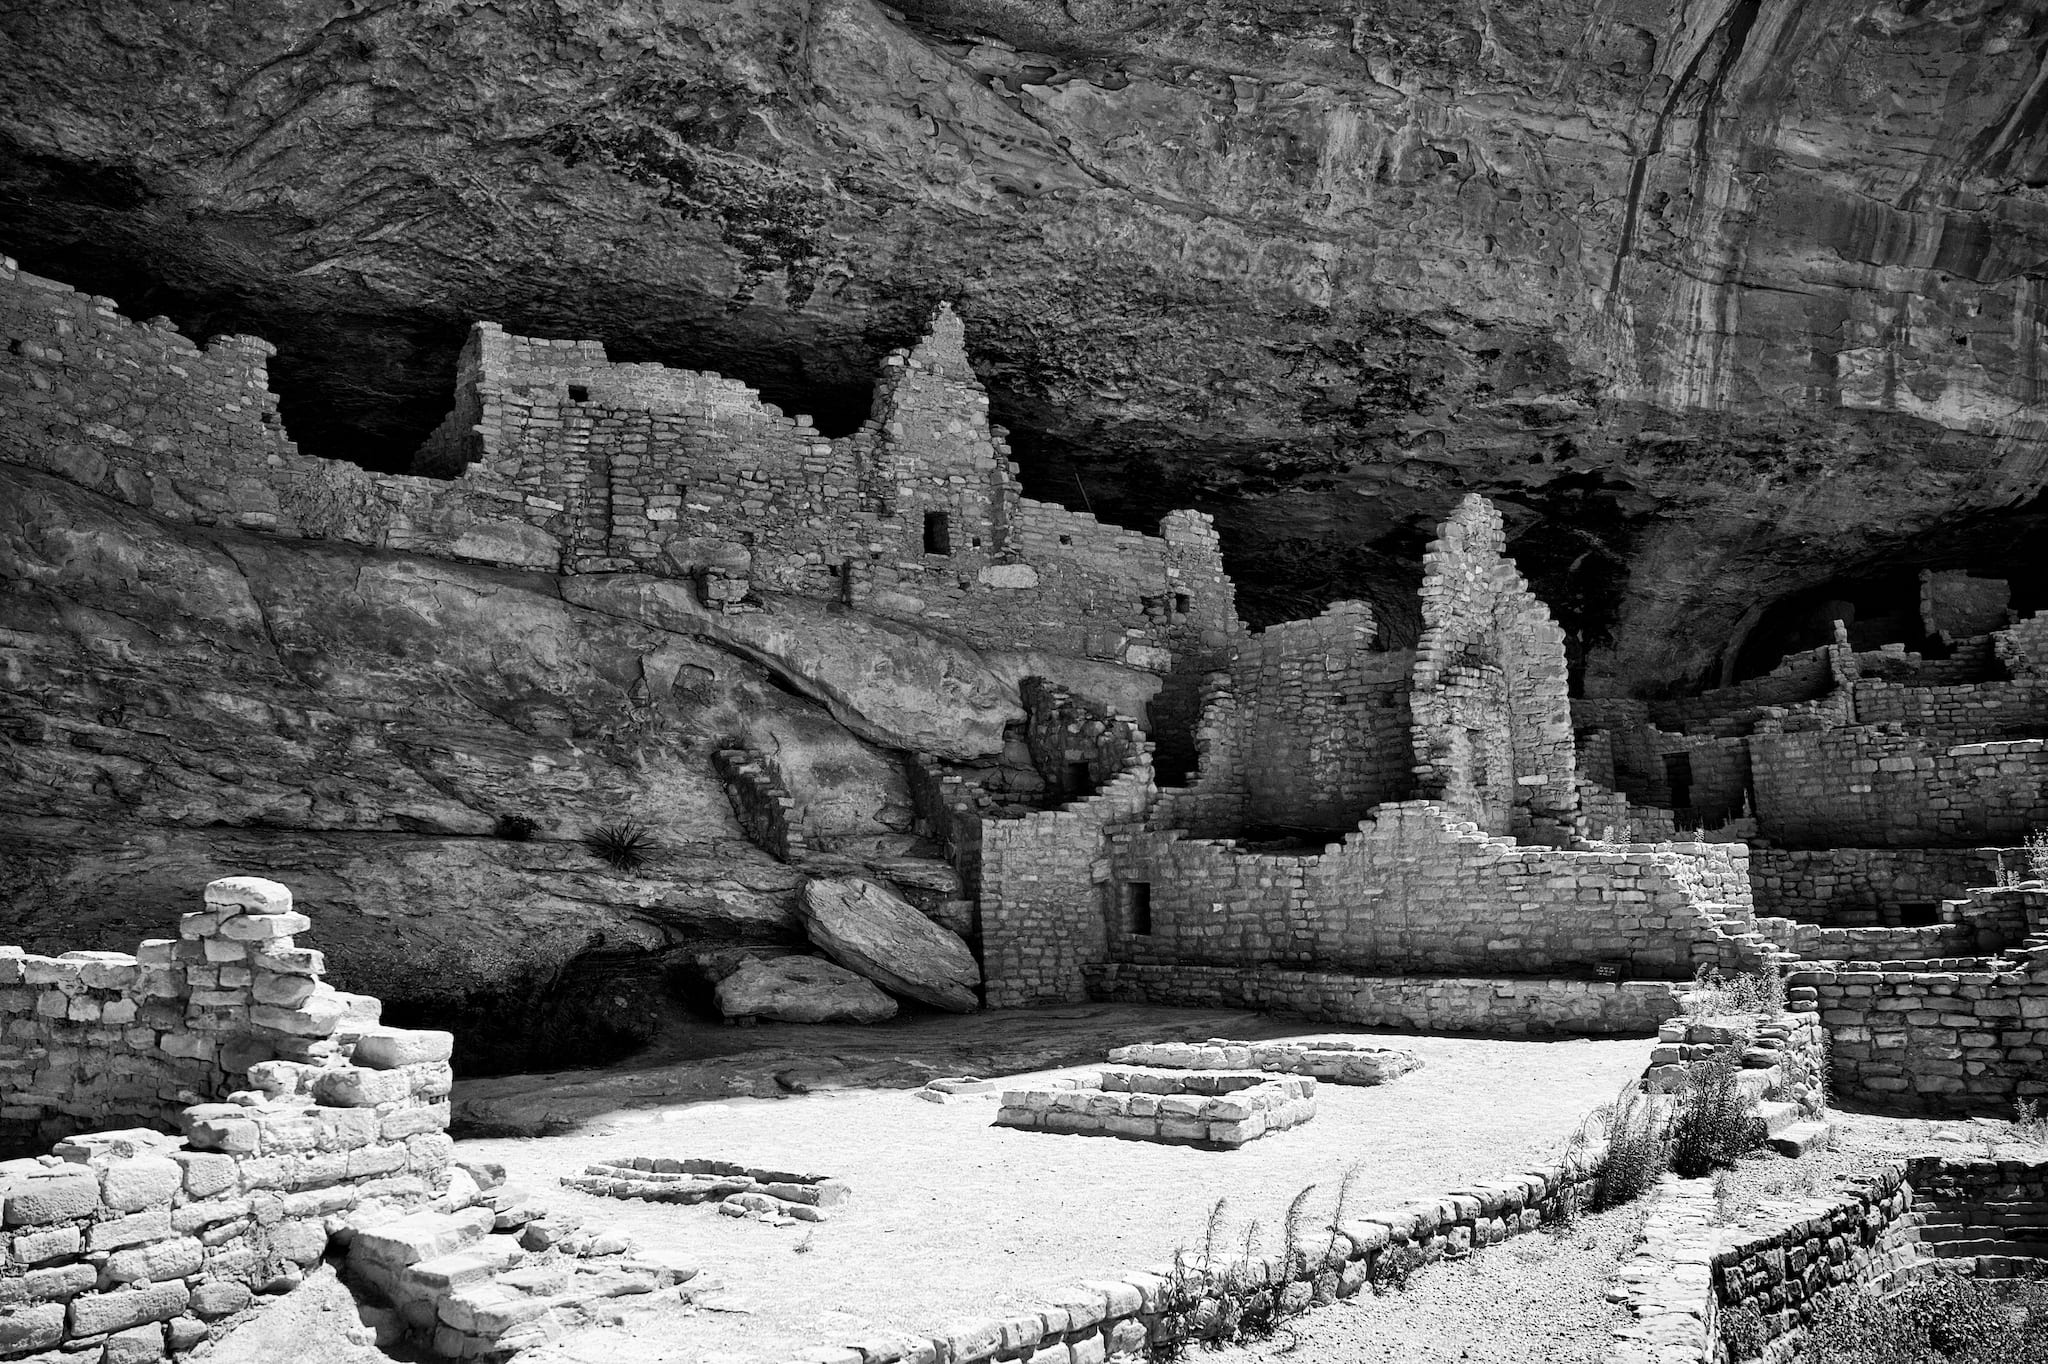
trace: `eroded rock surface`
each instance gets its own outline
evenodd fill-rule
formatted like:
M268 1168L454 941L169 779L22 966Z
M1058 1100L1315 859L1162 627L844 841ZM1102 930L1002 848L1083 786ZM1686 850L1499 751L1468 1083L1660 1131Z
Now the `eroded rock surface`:
M895 1001L865 978L821 958L793 957L747 961L718 984L715 992L720 1011L727 1017L760 1018L793 1023L872 1023L895 1016L899 1009Z
M287 419L308 450L396 464L443 410L461 329L478 316L540 334L603 337L618 355L724 370L843 430L862 415L879 354L913 337L935 298L957 299L999 419L1013 427L1029 491L1144 525L1169 505L1217 509L1255 622L1305 615L1334 596L1368 596L1397 633L1423 531L1466 489L1505 500L1517 559L1564 618L1590 685L1618 692L1712 679L1770 599L1905 562L2023 560L2027 538L1986 519L2043 487L2035 268L2048 241L2037 67L2047 18L2015 3L1624 4L1169 6L981 0L566 3L532 0L463 8L235 0L197 16L125 0L25 8L9 20L9 100L0 113L0 250L201 334L251 329L276 341Z
M953 1012L972 1012L980 1006L976 991L982 978L979 966L966 944L955 934L933 922L908 903L879 886L858 878L815 878L803 885L801 905L805 926L813 942L839 962L893 992Z

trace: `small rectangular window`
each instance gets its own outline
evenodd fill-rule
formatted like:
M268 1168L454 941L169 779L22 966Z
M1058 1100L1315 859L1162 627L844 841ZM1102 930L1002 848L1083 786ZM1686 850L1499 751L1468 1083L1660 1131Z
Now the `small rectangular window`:
M1129 881L1123 883L1124 914L1127 931L1133 935L1150 936L1153 932L1151 898L1151 887L1149 882Z
M926 512L924 520L924 550L926 554L947 555L951 553L948 515L943 512Z
M1075 761L1067 763L1067 799L1072 800L1084 799L1093 792L1093 785L1090 764L1085 761Z
M1187 593L1174 593L1174 614L1179 617L1184 617L1190 613L1192 605L1191 595Z
M590 399L590 392L588 386L577 384L572 384L567 387L570 400L577 403L587 403Z
M1058 535L1058 543L1063 546L1069 546L1073 543L1070 535L1064 534Z

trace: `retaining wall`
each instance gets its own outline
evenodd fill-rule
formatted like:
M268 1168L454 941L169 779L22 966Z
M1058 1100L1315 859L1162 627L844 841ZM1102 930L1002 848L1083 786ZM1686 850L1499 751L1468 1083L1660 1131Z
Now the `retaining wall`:
M1901 926L1901 905L1935 906L1972 888L1997 885L2001 869L2018 871L2025 867L2024 850L2018 847L1934 848L1868 848L1796 849L1752 847L1749 865L1757 912L1833 927Z
M1949 847L2018 842L2033 828L2048 824L2048 739L1947 746L1914 735L1863 726L1817 732L1758 734L1750 741L1757 816L1763 836L1788 846Z
M1276 1011L1336 1022L1431 1032L1561 1035L1649 1034L1675 1011L1677 986L1657 981L1612 982L1531 977L1486 978L1375 976L1256 967L1168 966L1110 962L1087 971L1091 996L1103 1000Z

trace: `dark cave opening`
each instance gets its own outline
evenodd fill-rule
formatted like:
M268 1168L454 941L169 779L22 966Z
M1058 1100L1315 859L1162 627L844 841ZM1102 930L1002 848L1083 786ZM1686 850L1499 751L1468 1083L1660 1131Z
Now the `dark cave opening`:
M1886 555L1840 571L1820 583L1784 594L1768 604L1747 634L1734 643L1730 680L1739 681L1769 673L1786 655L1832 643L1835 620L1845 623L1850 644L1862 651L1896 643L1929 656L1947 656L1950 645L1928 629L1921 607L1921 572L1966 574L1973 578L2003 581L2010 588L2009 610L2016 619L2048 608L2048 494L2012 507L1970 517L1924 532Z

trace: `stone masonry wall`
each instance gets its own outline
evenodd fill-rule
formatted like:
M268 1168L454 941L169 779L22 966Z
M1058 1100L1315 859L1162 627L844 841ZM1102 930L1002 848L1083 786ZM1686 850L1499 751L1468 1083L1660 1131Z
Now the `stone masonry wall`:
M135 955L79 951L52 958L0 947L0 1075L8 1080L0 1109L0 1132L12 1146L46 1147L60 1136L102 1125L168 1126L193 1101L240 1086L250 1064L275 1059L305 1060L346 1023L374 1023L375 1000L336 991L321 982L322 954L294 945L292 935L310 926L305 916L292 912L289 894L271 882L238 877L210 885L204 910L184 916L178 939L145 941Z
M292 934L308 926L283 886L253 877L212 882L202 911L184 917L179 940L147 943L135 958L84 952L51 959L0 948L0 1069L8 1074L7 1115L16 1130L75 1130L44 1157L0 1160L0 1360L63 1349L65 1358L141 1361L189 1351L222 1331L260 1295L288 1290L324 1255L334 1229L387 1219L448 1189L451 1035L379 1027L376 1000L339 994L319 982L319 953L293 946ZM151 1125L81 1134L96 1121L139 1121Z
M1751 849L1750 870L1758 912L1833 927L1900 926L1902 904L1936 905L1973 887L1996 885L2001 865L2017 871L2025 862L2020 848L1868 848L1792 849L1759 846Z
M1992 637L1995 657L2008 675L2015 679L2048 677L2048 612L2040 612L2005 629L1995 632Z
M1530 977L1372 976L1266 967L1223 967L1186 964L1156 965L1110 962L1088 970L1092 997L1102 1000L1279 1011L1336 1022L1428 1032L1481 1032L1517 1035L1650 1034L1676 1009L1675 985L1641 981L1612 982Z
M1505 536L1499 512L1475 495L1460 503L1425 553L1421 601L1423 623L1411 699L1418 794L1445 804L1488 832L1549 843L1565 843L1576 831L1576 768L1562 632L1505 555Z
M1221 840L1187 838L1177 830L1125 829L1112 833L1114 875L1125 900L1137 882L1149 904L1149 933L1112 928L1109 954L1118 961L1149 965L1196 964L1491 975L1583 970L1598 962L1623 962L1633 977L1685 978L1701 965L1722 963L1730 951L1729 928L1746 928L1745 848L1737 844L1574 852L1490 837L1426 801L1384 804L1356 830L1316 855L1254 854Z
M1228 688L1236 703L1229 715L1234 727L1235 772L1244 790L1243 823L1326 829L1351 828L1375 805L1407 797L1414 781L1408 689L1415 656L1408 652L1373 652L1376 624L1368 605L1340 601L1315 618L1278 625L1242 640L1230 661Z
M1863 724L1898 724L1934 743L1965 744L2048 735L2048 677L1937 687L1912 687L1880 680L1859 680L1854 687L1856 720Z
M1868 726L1799 733L1759 733L1750 741L1759 830L1772 842L1794 847L1861 846L1947 847L2019 842L2033 828L2048 824L2048 739L1948 746L1913 735Z
M1884 1103L1888 1108L1941 1113L2010 1113L2015 1099L2048 1099L2048 946L2019 954L2019 969L1997 971L1925 972L1818 969L1795 971L1790 984L1815 988L1820 1018L1831 1032L1834 1088L1841 1095Z
M1118 715L1042 678L1030 677L1021 683L1020 694L1027 717L1026 739L1033 765L1055 801L1062 803L1083 799L1138 763L1147 743L1134 718Z
M793 592L859 604L882 614L941 622L980 648L1055 648L1167 674L1183 701L1241 627L1212 524L1198 512L1174 513L1152 537L1019 497L1000 431L987 423L987 399L967 363L957 319L942 311L925 343L889 357L872 421L853 437L826 441L805 418L788 418L740 383L709 374L611 362L598 342L520 338L479 322L463 351L453 409L415 457L420 476L390 476L300 454L285 435L264 369L270 346L250 337L217 338L202 349L168 327L123 319L113 306L0 262L0 455L171 518L552 572L633 570L696 578L707 601L737 609L759 591Z
M1110 828L1142 817L1155 795L1149 754L1142 754L1138 762L1090 797L1057 810L983 823L981 857L983 959L987 1007L1000 1008L1047 1002L1077 1002L1088 998L1083 970L1106 959L1109 907L1105 902Z

